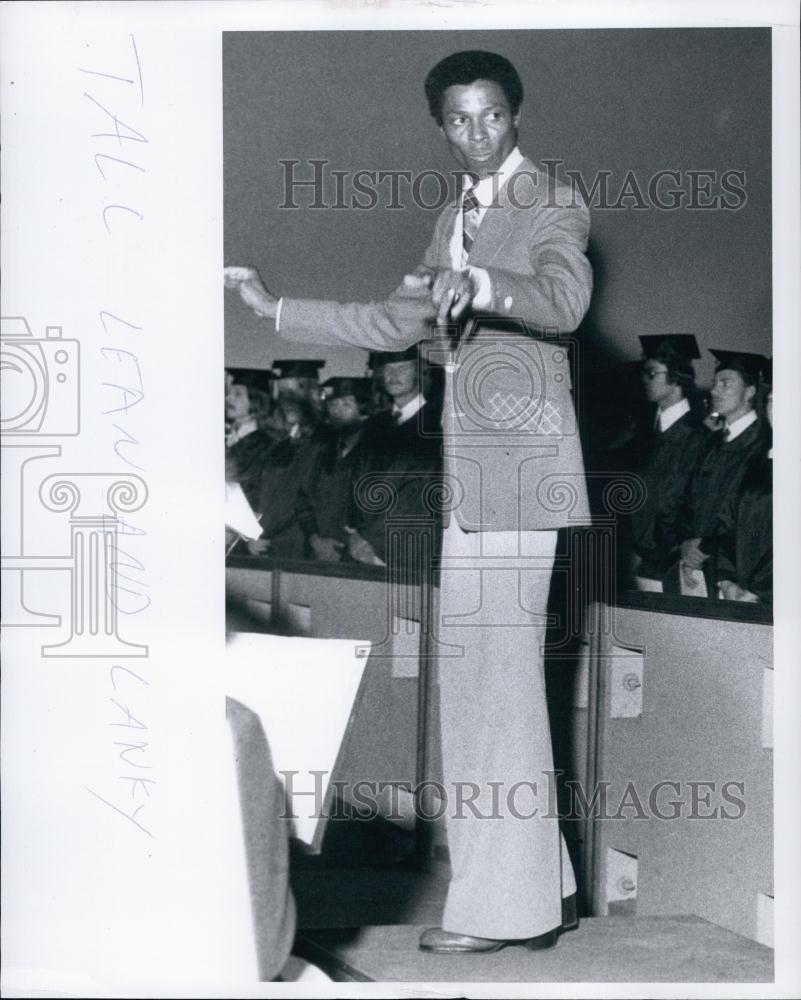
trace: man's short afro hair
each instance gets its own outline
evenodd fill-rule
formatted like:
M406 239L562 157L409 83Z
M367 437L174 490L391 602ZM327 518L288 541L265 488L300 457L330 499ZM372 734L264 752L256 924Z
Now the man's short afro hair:
M523 97L523 88L519 75L509 60L495 53L479 50L470 50L452 54L441 61L430 71L425 80L424 87L431 115L441 127L443 122L442 113L442 102L444 94L448 87L455 85L468 85L478 80L488 80L496 82L503 89L513 116L518 113Z

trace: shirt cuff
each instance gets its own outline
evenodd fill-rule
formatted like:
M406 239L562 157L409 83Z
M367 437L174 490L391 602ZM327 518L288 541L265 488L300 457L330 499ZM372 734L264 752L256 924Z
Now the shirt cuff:
M276 312L275 323L276 333L280 332L280 324L283 302L284 300L282 296L278 301Z
M473 309L486 309L490 307L492 302L492 291L490 275L485 269L470 266L467 268L477 287L477 291L472 301L471 305Z

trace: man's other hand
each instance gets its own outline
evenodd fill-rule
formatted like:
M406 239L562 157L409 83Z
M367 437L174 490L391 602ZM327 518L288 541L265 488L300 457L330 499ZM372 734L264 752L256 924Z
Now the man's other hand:
M681 562L689 567L693 569L700 569L709 556L700 549L701 538L696 538L687 540L681 544L680 551Z
M700 581L696 576L697 571L684 562L680 563L680 570L683 586L690 590L694 590L700 586Z
M337 562L341 561L344 544L329 537L322 537L318 535L311 535L309 538L309 544L316 559L328 562Z
M246 545L248 552L252 555L264 555L268 552L270 545L270 540L265 538L260 538L258 539L251 539L247 540Z
M723 580L719 582L720 594L723 599L751 603L758 603L759 599L757 595L741 587L733 581L727 580Z
M278 298L269 292L256 269L249 266L230 266L224 268L224 282L227 289L237 290L243 302L257 315L264 318L275 320L277 312Z
M348 547L348 554L352 560L371 565L384 566L386 565L377 555L369 542L355 529L346 528L348 539L347 543Z
M466 270L462 271L447 269L438 272L432 287L432 301L437 311L437 325L445 325L459 319L472 303L477 291L476 283L470 272Z

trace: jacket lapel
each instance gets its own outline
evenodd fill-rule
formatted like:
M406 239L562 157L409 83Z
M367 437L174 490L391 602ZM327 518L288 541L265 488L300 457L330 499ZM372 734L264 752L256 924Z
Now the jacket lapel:
M499 192L493 204L488 207L475 238L467 263L479 266L491 264L497 255L501 253L515 229L515 213L520 205L530 205L539 189L529 182L521 185L518 181L515 191L515 203L510 202L508 195L509 184L514 176L521 171L536 175L540 179L537 169L531 160L524 158Z

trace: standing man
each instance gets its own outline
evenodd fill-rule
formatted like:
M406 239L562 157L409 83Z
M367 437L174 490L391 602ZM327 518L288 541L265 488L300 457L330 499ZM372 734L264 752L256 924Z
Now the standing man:
M441 928L430 929L421 936L420 948L440 952L493 952L511 943L543 948L575 922L569 899L575 900L575 882L546 793L553 765L542 657L547 597L559 526L589 523L589 511L571 393L567 349L558 336L576 330L589 305L593 277L586 256L590 214L575 194L524 157L517 147L523 84L507 59L490 52L470 51L453 54L433 67L424 84L429 110L465 176L458 200L440 215L423 262L385 303L353 304L275 298L253 268L228 268L225 279L258 314L275 321L280 336L308 343L345 343L376 350L401 350L431 335L432 323L450 327L441 351L447 371L443 419L445 471L453 498L443 541L439 640L443 651L439 664L443 764L452 875ZM453 324L470 317L473 321L453 336Z

